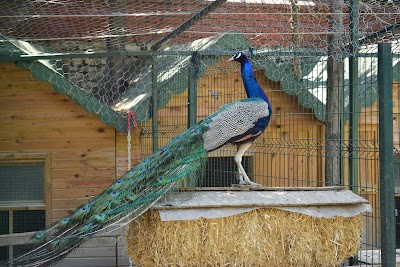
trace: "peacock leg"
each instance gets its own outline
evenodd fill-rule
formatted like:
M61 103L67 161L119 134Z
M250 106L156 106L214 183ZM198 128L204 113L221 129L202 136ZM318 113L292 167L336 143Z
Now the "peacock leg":
M238 150L234 158L236 163L238 167L239 177L239 184L245 185L249 185L260 186L260 184L255 183L250 180L242 165L242 158L245 152L250 148L252 144L250 143L245 143L238 145Z

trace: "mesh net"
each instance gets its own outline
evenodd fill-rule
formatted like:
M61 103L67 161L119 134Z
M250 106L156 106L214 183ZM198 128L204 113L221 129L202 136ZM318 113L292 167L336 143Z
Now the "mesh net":
M33 1L3 1L0 13L0 61L13 61L21 67L29 68L35 80L48 81L57 92L67 95L89 112L97 113L102 121L122 132L127 132L127 111L134 111L141 130L141 152L144 157L188 127L190 119L200 120L216 111L223 105L246 97L242 84L238 65L226 62L227 57L240 50L249 55L258 81L269 97L273 110L270 126L247 153L244 165L251 179L268 186L325 186L328 176L341 178L334 183L349 185L352 171L357 174L356 192L370 201L375 211L364 216L365 230L363 234L362 248L366 251L380 248L379 165L379 150L377 44L383 41L392 43L392 63L394 103L393 134L395 148L399 149L398 94L400 71L400 2L395 0L381 1L299 0L161 1L96 0L88 1L37 0ZM237 148L229 146L209 154L203 186L228 185L235 182L236 170L233 158ZM358 129L355 137L351 135L350 121L356 119ZM336 131L330 136L326 127L334 122ZM351 67L351 57L358 59L357 70ZM331 77L333 65L341 70ZM337 99L334 110L328 99ZM197 103L193 109L193 91ZM333 161L338 168L329 169ZM350 159L358 163L350 166ZM362 258L366 262L372 257ZM328 90L329 86L338 90Z
M88 111L97 113L104 122L114 126L120 131L126 131L126 114L129 109L134 110L142 123L150 118L150 99L153 91L158 91L158 106L163 107L169 102L172 94L182 93L187 87L187 68L191 61L191 53L195 51L202 54L201 69L215 65L221 55L228 55L239 49L258 56L254 60L256 67L264 68L269 79L282 82L288 93L301 96L304 106L313 108L319 120L325 116L315 103L324 98L324 90L318 90L317 84L325 81L326 55L342 60L354 52L375 53L377 42L384 40L398 43L400 13L398 1L360 1L357 19L353 21L350 16L353 9L351 3L340 1L257 0L241 1L192 1L186 4L179 1L136 1L114 0L110 1L5 1L0 12L1 53L11 59L20 55L42 58L45 54L51 59L32 62L19 63L31 69L35 79L49 80L57 90L71 97ZM370 92L363 92L371 102L373 98ZM157 79L157 88L152 87L153 79ZM313 87L307 92L299 92L306 87ZM56 53L60 57L50 57ZM361 65L366 66L371 62L366 62ZM352 20L354 25L349 27Z
M220 1L192 1L188 3L180 1L128 1L124 0L96 1L5 1L1 12L2 20L1 24L2 34L8 37L44 45L49 49L59 52L85 52L91 49L97 51L106 49L116 51L148 49L172 35L171 44L181 44L231 31L242 32L255 47L289 47L296 45L303 47L326 49L328 45L326 35L332 32L341 35L344 43L350 44L350 33L348 27L343 26L349 23L351 7L349 1L316 1L276 0ZM375 39L397 39L398 31L392 31L394 26L399 23L399 2L395 1L360 1L359 6L360 12L359 35L366 45ZM338 32L333 32L331 27L336 23L329 23L331 14L343 20L342 26L337 28ZM176 30L185 23L193 26L178 34ZM375 33L383 30L384 36ZM205 10L211 13L201 12Z

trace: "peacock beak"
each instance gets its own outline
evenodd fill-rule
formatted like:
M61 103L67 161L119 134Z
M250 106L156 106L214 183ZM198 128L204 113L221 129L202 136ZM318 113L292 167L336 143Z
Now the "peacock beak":
M234 56L233 56L226 61L234 61Z

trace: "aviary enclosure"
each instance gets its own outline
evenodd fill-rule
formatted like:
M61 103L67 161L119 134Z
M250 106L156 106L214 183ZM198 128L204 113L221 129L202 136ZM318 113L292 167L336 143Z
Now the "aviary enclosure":
M116 140L129 139L140 144L134 149L123 141L116 141L114 179L122 175L130 166L158 149L169 140L198 121L216 111L223 105L246 97L240 77L239 66L225 61L237 50L247 54L256 70L257 79L267 94L273 107L273 116L269 127L245 155L244 165L252 180L268 187L304 187L345 186L369 201L374 211L363 214L364 229L359 253L349 260L348 265L362 265L389 266L395 259L395 249L400 247L400 237L396 234L395 210L400 201L397 195L400 191L399 121L400 37L400 1L323 0L317 1L278 0L208 1L129 1L125 0L67 1L2 1L0 13L0 62L10 62L30 72L23 82L36 87L36 81L47 81L56 92L81 105L87 113L95 113L102 122L116 130ZM0 180L0 235L36 230L62 217L56 211L31 208L24 214L24 208L7 208L7 201L20 200L15 189L7 187L8 167L3 164ZM231 146L211 153L199 183L186 185L200 187L227 187L236 183L235 147ZM1 126L0 152L22 151L9 144L16 141L8 127ZM11 98L4 98L0 112L4 126L18 118L5 116ZM7 259L20 250L5 246L0 248L0 259ZM27 137L34 136L35 132L21 128ZM18 225L17 219L31 226ZM57 154L56 148L50 148L49 152ZM4 84L2 91L12 90ZM11 97L28 97L17 93ZM53 199L53 208L60 199ZM41 148L28 148L35 152Z

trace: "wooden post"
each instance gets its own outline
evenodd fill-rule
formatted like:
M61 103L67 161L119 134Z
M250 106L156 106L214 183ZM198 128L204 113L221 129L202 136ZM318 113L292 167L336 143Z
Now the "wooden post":
M341 149L341 134L340 120L343 85L343 69L344 65L342 44L343 46L342 33L344 32L343 25L343 0L335 0L330 3L329 31L332 32L327 36L328 46L327 79L327 91L326 114L326 132L325 155L325 179L326 185L340 185L341 181L340 177Z

